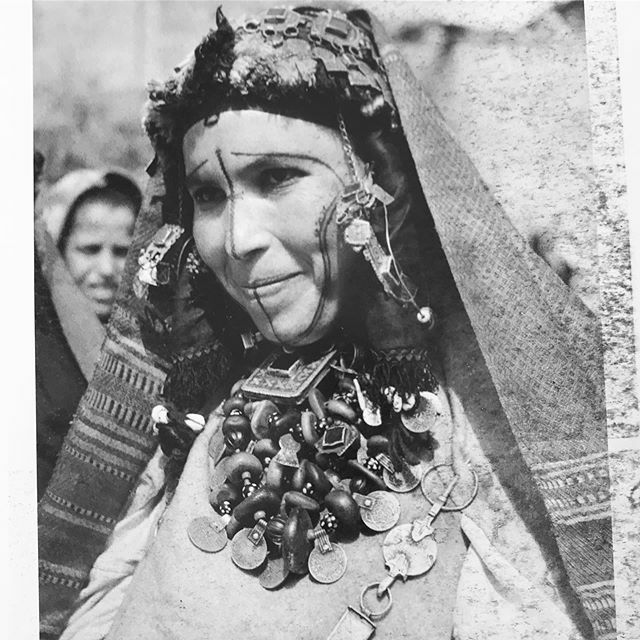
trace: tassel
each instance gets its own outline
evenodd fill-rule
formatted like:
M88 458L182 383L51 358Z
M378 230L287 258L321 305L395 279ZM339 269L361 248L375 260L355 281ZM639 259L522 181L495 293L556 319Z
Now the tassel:
M435 392L438 388L438 383L431 370L431 363L427 349L403 348L399 348L386 351L379 351L370 349L365 358L364 369L367 374L366 392L370 399L379 406L383 405L383 399L382 390L388 387L394 387L397 393L404 397L424 391Z
M230 357L220 342L216 342L195 352L182 354L174 358L172 366L165 381L163 392L163 397L182 411L198 411L206 402L211 391L223 382L230 370Z

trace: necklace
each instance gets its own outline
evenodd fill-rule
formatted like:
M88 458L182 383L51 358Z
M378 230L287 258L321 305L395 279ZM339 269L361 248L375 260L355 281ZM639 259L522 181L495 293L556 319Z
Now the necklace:
M442 412L435 386L409 391L389 385L391 364L383 372L358 368L355 357L347 366L343 352L330 348L312 357L274 351L258 368L232 388L230 397L222 404L224 448L215 463L223 465L226 481L210 495L212 514L194 519L187 528L190 541L204 552L217 553L229 544L234 565L246 571L260 571L259 582L266 590L280 587L291 574L310 574L315 581L327 584L340 580L347 568L347 556L339 541L356 538L362 531L389 532L382 548L390 576L376 585L376 596L383 599L396 578L424 573L435 563L436 547L431 524L455 485L455 478L442 495L434 498L431 480L437 467L426 469L415 451L429 446L429 431ZM399 526L400 506L394 494L413 491L419 484L432 507L426 519ZM156 410L159 431L176 429L181 417L184 427L199 432L202 422L189 414L178 416ZM362 596L362 615L378 616L364 604L373 586L366 586ZM420 381L435 379L423 376Z

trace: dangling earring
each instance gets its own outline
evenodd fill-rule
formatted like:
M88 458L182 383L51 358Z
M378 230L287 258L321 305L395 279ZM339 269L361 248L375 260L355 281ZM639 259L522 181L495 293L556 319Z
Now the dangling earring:
M417 312L416 317L421 324L425 324L428 330L432 329L435 323L435 315L431 307L427 306L420 307L416 301L418 289L402 271L396 260L391 247L387 206L395 199L374 182L371 168L366 166L364 176L359 178L355 154L343 118L339 113L338 122L344 150L354 181L345 187L337 211L337 224L343 228L343 239L357 253L361 252L369 263L386 293L404 307L413 306ZM385 222L385 236L387 251L383 248L373 231L369 220L374 208L383 206Z

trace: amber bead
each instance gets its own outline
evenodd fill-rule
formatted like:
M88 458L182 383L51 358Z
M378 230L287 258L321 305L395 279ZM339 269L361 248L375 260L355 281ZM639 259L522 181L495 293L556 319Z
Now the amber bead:
M321 420L327 418L327 412L325 406L326 400L324 396L320 390L316 388L312 388L308 395L308 401L311 408L317 417L317 418Z
M292 572L298 574L305 574L307 571L307 561L312 548L312 542L308 538L308 533L312 528L312 523L309 515L306 510L299 508L294 508L289 515L284 527L282 541L282 554L286 567Z
M234 508L233 515L236 520L246 527L251 527L254 523L254 515L259 511L263 511L266 515L266 517L270 517L278 513L281 501L278 493L269 487L263 486L255 491Z
M388 455L390 446L389 439L385 436L379 435L375 435L368 438L367 443L367 454L372 457L374 457L379 454L383 453Z
M233 430L239 431L248 436L251 436L250 421L244 414L232 414L225 418L222 424L222 431L224 435L226 435Z
M265 472L265 483L272 488L282 494L290 484L292 472L290 467L286 467L280 464L274 459L272 459L269 464Z
M242 397L234 396L229 398L223 403L222 410L225 416L229 416L234 409L242 413L246 402Z
M257 482L262 475L262 466L259 459L254 455L244 452L239 452L234 454L228 459L226 468L227 470L227 476L230 481L237 484L242 484L243 480L243 474L248 473L252 481Z
M299 467L293 477L292 482L292 488L298 491L302 491L306 484L311 484L313 488L313 492L315 496L321 499L333 488L331 483L326 476L324 471L317 465L306 459L301 462Z
M269 436L269 431L270 417L274 415L279 415L278 409L274 403L268 400L265 400L254 403L254 410L251 419L251 428L256 438L261 439Z
M270 438L263 438L256 441L254 446L253 453L261 462L265 466L267 466L277 453L279 449Z
M224 438L224 442L229 452L239 452L246 448L251 439L247 434L239 430L233 429Z
M300 423L301 414L298 410L292 409L281 416L272 422L269 428L269 435L274 441L278 441L281 436L289 432L293 432Z
M326 402L326 409L332 414L352 424L354 424L357 420L357 415L354 409L349 406L344 400L332 398Z
M367 480L362 477L353 477L349 482L349 488L352 493L358 493L362 494L367 493Z
M325 505L336 518L338 522L338 532L346 536L352 536L358 533L360 526L360 520L359 507L349 492L339 489L333 489L324 499Z
M237 486L225 483L216 491L212 491L210 495L210 505L218 509L224 502L228 502L233 506L237 505L242 500L241 491Z
M304 509L310 512L314 512L319 511L320 507L319 503L315 500L298 491L288 491L283 495L282 502L285 506L285 512L287 512L293 508L299 508Z
M320 436L316 429L317 416L311 411L303 411L300 418L301 431L304 441L309 445L313 446Z

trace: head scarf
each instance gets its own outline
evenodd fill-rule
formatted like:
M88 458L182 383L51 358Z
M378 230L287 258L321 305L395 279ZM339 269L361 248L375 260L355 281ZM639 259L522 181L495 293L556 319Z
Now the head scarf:
M469 358L490 376L487 395L495 400L494 413L506 416L521 457L528 465L538 499L542 498L571 585L580 598L597 638L613 637L614 623L610 505L602 360L599 328L596 318L529 247L513 227L398 52L365 11L349 13L351 21L369 23L372 39L393 103L381 86L377 92L393 106L455 286L454 290L442 293L440 340L444 363ZM173 139L150 131L158 152L155 168L137 225L135 239L97 370L83 399L54 476L40 506L41 625L44 631L55 634L62 628L71 605L120 514L135 480L155 447L150 416L171 365L160 337L152 349L144 333L159 319L149 315L141 322L139 300L134 291L138 256L164 222L176 223L182 210L179 189L180 167L164 160L176 157L167 146ZM179 351L193 355L221 344L188 331ZM273 29L264 34L264 14L258 24L265 42L274 37L298 39L296 32ZM193 59L177 71L175 85L193 66ZM208 115L212 104L202 104L194 119ZM468 384L478 372L470 370L457 381ZM357 90L345 102L361 107ZM376 98L365 95L364 105ZM221 23L222 36L229 29ZM234 102L237 96L221 97Z

